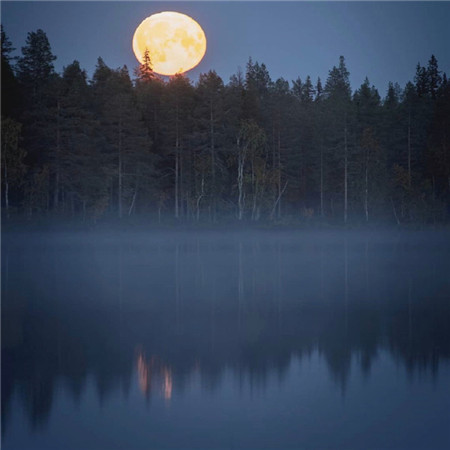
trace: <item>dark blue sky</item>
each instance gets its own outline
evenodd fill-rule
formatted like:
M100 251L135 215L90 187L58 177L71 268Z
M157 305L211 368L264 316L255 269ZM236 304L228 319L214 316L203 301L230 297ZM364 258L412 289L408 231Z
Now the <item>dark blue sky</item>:
M366 75L384 96L389 81L399 82L401 86L413 79L417 62L426 65L431 55L435 53L441 69L450 75L450 3L446 2L190 2L1 2L2 23L7 34L17 49L23 46L28 32L41 28L47 33L53 52L58 58L55 64L58 72L76 58L91 76L100 55L110 67L116 68L126 64L131 70L138 65L131 48L131 41L135 29L146 16L165 10L173 10L188 14L200 23L208 39L208 47L205 57L198 67L188 73L191 79L197 81L199 73L214 69L227 82L239 65L243 70L249 57L266 64L272 79L283 77L290 81L300 76L303 80L309 73L315 81L319 75L325 81L329 71L338 61L340 55L345 55L353 90L360 86Z

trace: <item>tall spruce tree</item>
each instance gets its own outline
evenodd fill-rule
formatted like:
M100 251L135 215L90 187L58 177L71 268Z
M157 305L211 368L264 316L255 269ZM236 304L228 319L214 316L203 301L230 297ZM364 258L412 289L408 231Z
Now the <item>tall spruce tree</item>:
M14 59L10 54L16 49L14 49L10 40L7 36L1 24L1 105L1 115L4 117L17 117L20 104L18 100L19 94L18 84L13 71L12 62Z
M337 167L344 172L342 178L336 173L338 182L335 187L342 186L343 196L343 218L345 225L348 219L349 162L350 154L350 137L351 107L351 91L349 79L349 73L346 67L344 57L340 56L338 68L335 66L330 70L324 90L325 99L329 126L327 132L328 145L333 151L333 158ZM342 185L338 180L342 179Z
M356 169L357 175L354 181L356 192L360 193L359 197L362 201L365 220L369 222L369 211L375 200L382 202L383 198L382 190L385 185L386 179L383 168L384 160L379 141L379 128L381 117L381 99L375 87L370 85L368 78L366 77L365 81L358 90L354 93L353 100L355 111L355 128L356 158Z
M164 86L162 79L153 71L152 65L148 50L144 54L144 62L140 64L135 73L136 77L135 84L135 88L138 107L142 115L148 129L149 134L152 139L154 152L160 152L161 140L160 131L161 127L162 101Z
M18 78L25 90L27 95L31 97L31 102L42 101L42 97L48 95L49 91L49 84L55 72L53 62L56 58L51 51L51 47L46 34L43 30L39 29L37 31L28 33L26 44L22 49L22 55L18 60L16 68Z
M312 196L309 189L314 185L314 149L315 147L313 118L315 114L315 107L314 102L315 90L308 75L304 83L299 83L300 78L297 79L297 83L292 87L292 96L295 100L289 108L292 112L290 131L290 142L292 147L290 157L285 169L289 174L289 186L288 197L294 196L297 200L297 207L297 212L300 206L303 213L307 207L311 206Z
M185 217L188 213L189 204L191 200L190 193L189 181L193 181L190 172L189 160L192 155L191 152L190 140L192 133L192 112L194 97L194 89L188 78L181 74L177 74L172 77L166 87L164 101L164 130L165 138L164 145L166 152L166 169L173 174L173 192L174 216L177 220Z
M269 123L265 122L266 128L269 127L266 133L271 137L272 156L273 186L275 188L273 192L276 205L276 217L280 220L282 213L282 196L285 190L283 188L287 180L287 174L285 170L288 166L290 135L290 125L292 121L292 97L288 82L282 78L278 78L270 87L271 101L271 119ZM274 213L270 215L274 218Z
M442 83L441 72L438 67L438 62L435 56L432 55L428 63L427 71L429 87L429 91L432 98L434 100L437 96Z
M201 168L200 181L200 186L196 189L197 193L197 199L201 199L206 195L204 182L205 178L204 164L205 162L209 167L208 185L209 207L212 221L215 222L217 218L217 211L218 197L220 190L221 169L224 166L219 151L221 144L223 145L223 139L224 129L223 125L224 117L224 85L222 80L215 71L211 71L205 74L201 74L196 88L197 96L197 102L196 115L198 143L197 147L200 151L196 153ZM197 201L197 218L199 214L200 201Z
M27 153L27 162L33 169L38 180L39 189L46 189L46 192L41 192L33 197L41 203L34 205L30 204L30 212L34 209L49 211L54 205L54 195L58 185L58 165L57 161L59 124L58 115L58 96L60 81L60 77L55 73L53 63L56 58L52 53L49 41L44 31L40 29L35 32L28 33L26 44L22 49L22 56L18 58L16 69L17 77L19 82L23 100L20 121L25 129L23 145Z

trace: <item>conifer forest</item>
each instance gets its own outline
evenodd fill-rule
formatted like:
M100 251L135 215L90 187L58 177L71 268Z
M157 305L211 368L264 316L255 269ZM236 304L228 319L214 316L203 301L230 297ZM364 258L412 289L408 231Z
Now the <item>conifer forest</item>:
M5 222L50 220L91 224L121 220L157 224L228 224L243 223L365 225L442 225L450 221L450 85L435 55L411 68L411 80L403 87L394 82L375 88L370 82L370 73L361 86L351 86L345 57L337 55L324 79L298 78L294 80L272 79L266 65L251 59L228 80L222 80L213 69L193 81L181 74L164 79L153 72L150 58L133 70L108 67L100 57L91 78L76 60L57 74L54 67L55 56L44 30L30 32L19 57L13 57L14 45L1 29L2 99L1 115L2 217Z

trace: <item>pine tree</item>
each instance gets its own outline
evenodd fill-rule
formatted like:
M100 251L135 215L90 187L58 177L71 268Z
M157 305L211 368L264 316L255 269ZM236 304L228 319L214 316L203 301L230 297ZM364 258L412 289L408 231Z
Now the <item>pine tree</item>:
M152 81L158 78L156 74L153 69L150 56L148 49L146 49L144 53L144 61L139 66L135 72L139 82L143 82L143 83Z
M303 103L305 103L309 104L313 102L315 95L316 92L312 84L310 76L308 75L305 82L302 87L301 99Z
M140 111L147 126L149 134L152 139L154 152L160 152L161 142L160 130L161 126L161 119L162 99L164 88L164 83L160 77L154 72L151 66L151 61L147 50L144 55L144 61L135 72L136 76L135 87L138 105Z
M426 163L425 167L430 180L432 188L433 218L434 222L448 220L450 208L450 141L449 137L450 123L450 85L447 81L444 73L442 83L436 95L435 104L432 123L430 125L430 132L428 136L427 142Z
M49 83L55 73L53 62L57 58L52 53L49 41L44 31L39 28L37 31L28 33L26 44L22 49L22 57L19 58L17 64L17 74L18 78L33 101L37 100L42 101L41 97L48 94Z
M328 169L329 163L328 165L329 160L324 133L326 129L326 114L325 103L322 94L322 87L320 78L318 78L316 89L316 96L314 102L313 138L314 139L313 147L315 150L313 157L313 166L315 169L315 184L318 188L319 194L319 205L320 217L324 219L325 213L325 193L329 171Z
M411 188L412 182L412 170L413 148L413 138L414 140L413 132L416 115L416 111L418 102L418 96L425 93L423 89L424 86L416 83L416 88L408 81L404 91L404 98L402 103L405 110L404 118L405 116L407 119L407 161L408 183L408 187ZM418 69L421 74L423 72L418 64Z
M287 146L291 148L288 157L288 161L285 165L285 169L288 173L289 185L289 190L287 193L287 197L294 195L296 196L298 204L302 206L303 212L311 200L310 189L316 183L314 174L315 164L315 145L314 138L315 132L313 123L315 114L314 101L315 90L308 75L305 82L296 86L297 94L294 94L294 86L292 92L295 101L292 106L287 106L287 110L291 110L292 117L290 121L286 113L284 120L287 124L291 123Z
M10 55L15 49L12 45L12 44L10 40L7 36L4 30L3 25L0 26L1 48L1 57L5 62L10 63L10 62L12 58Z
M328 146L334 149L336 163L337 167L343 167L343 193L344 205L343 210L344 222L346 225L348 218L348 199L349 177L349 162L350 152L349 145L350 141L349 136L350 131L349 129L351 110L351 91L349 79L349 73L346 67L344 57L341 55L338 67L334 66L330 71L327 80L324 91L329 125L327 134L328 140Z
M260 65L256 60L255 64L250 57L246 66L244 100L244 115L246 120L255 120L259 123L262 124L270 120L265 113L269 99L269 90L272 85L273 84L268 71L264 63Z
M224 166L218 151L223 137L224 132L222 124L224 119L224 85L222 79L217 75L215 71L211 71L205 74L201 74L196 88L197 98L196 118L199 141L197 146L200 150L197 155L202 166L205 159L209 160L209 186L210 210L213 221L216 221L218 196L220 192L218 180L218 169ZM205 175L202 169L200 186L198 190L197 198L205 195L204 185ZM200 211L197 207L197 217Z
M287 159L289 156L289 130L291 121L292 101L292 97L288 82L282 78L278 78L272 85L270 89L271 95L271 116L267 135L271 130L272 164L272 168L274 180L273 186L277 189L273 191L276 208L271 215L272 219L276 210L276 217L280 220L282 212L282 195L284 192L283 187L287 180L287 175L284 169L288 166Z
M339 63L338 67L334 66L330 71L327 80L324 91L326 98L332 98L335 102L338 101L342 103L348 103L350 99L351 93L350 83L349 78L349 73L346 67L344 57L340 55Z
M297 79L292 81L292 92L295 97L298 101L301 101L302 99L303 89L303 85L302 81L300 77L297 77Z
M185 167L189 161L188 157L192 156L189 142L192 132L192 111L194 96L194 90L188 78L178 73L172 77L166 87L164 102L164 126L166 157L167 163L166 168L174 174L173 185L174 215L175 219L179 219L187 215L189 204L191 200L189 193L188 181L193 181L189 170L191 166Z
M374 86L370 86L370 83L367 77L366 77L364 82L354 94L353 101L356 111L356 121L360 130L371 126L373 129L378 121L379 112L380 114L381 99L378 92Z
M26 44L22 49L22 56L18 58L16 69L19 85L22 91L23 104L20 120L26 133L24 135L23 146L27 153L27 163L36 168L36 173L45 174L44 178L49 177L42 184L39 180L43 177L37 175L36 182L40 183L40 190L47 186L49 190L44 196L43 191L34 197L41 202L38 207L41 211L43 207L42 201L46 196L46 204L45 208L47 212L52 208L58 187L58 164L57 159L59 140L58 100L60 81L60 77L55 73L53 63L56 58L52 53L50 45L46 35L41 29L36 31L28 33Z
M316 85L316 95L315 99L316 101L321 99L323 94L323 89L320 77L319 76Z
M357 177L355 177L354 184L362 199L365 221L369 222L369 211L375 200L383 202L383 188L386 182L386 174L384 170L385 165L384 158L379 142L378 132L381 118L381 99L375 87L370 85L368 77L355 93L353 97L353 101L355 109L355 138L357 151L356 158Z
M11 64L14 58L10 54L15 50L12 46L12 43L6 35L2 24L1 29L1 113L2 117L12 117L17 115L18 107L20 103L18 100L19 92L17 81Z
M416 67L416 74L414 79L415 83L416 92L419 97L423 97L428 95L430 91L430 82L427 70L418 63Z
M440 74L441 72L438 68L438 63L436 57L432 55L428 63L427 72L427 76L429 83L429 90L432 98L435 99L442 83L442 78Z

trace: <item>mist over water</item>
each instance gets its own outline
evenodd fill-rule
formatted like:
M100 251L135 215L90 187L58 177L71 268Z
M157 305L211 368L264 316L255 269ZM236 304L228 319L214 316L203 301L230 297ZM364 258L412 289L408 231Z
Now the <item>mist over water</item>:
M225 448L449 448L450 440L450 234L434 232L174 232L135 233L19 233L2 236L2 440L4 449Z

